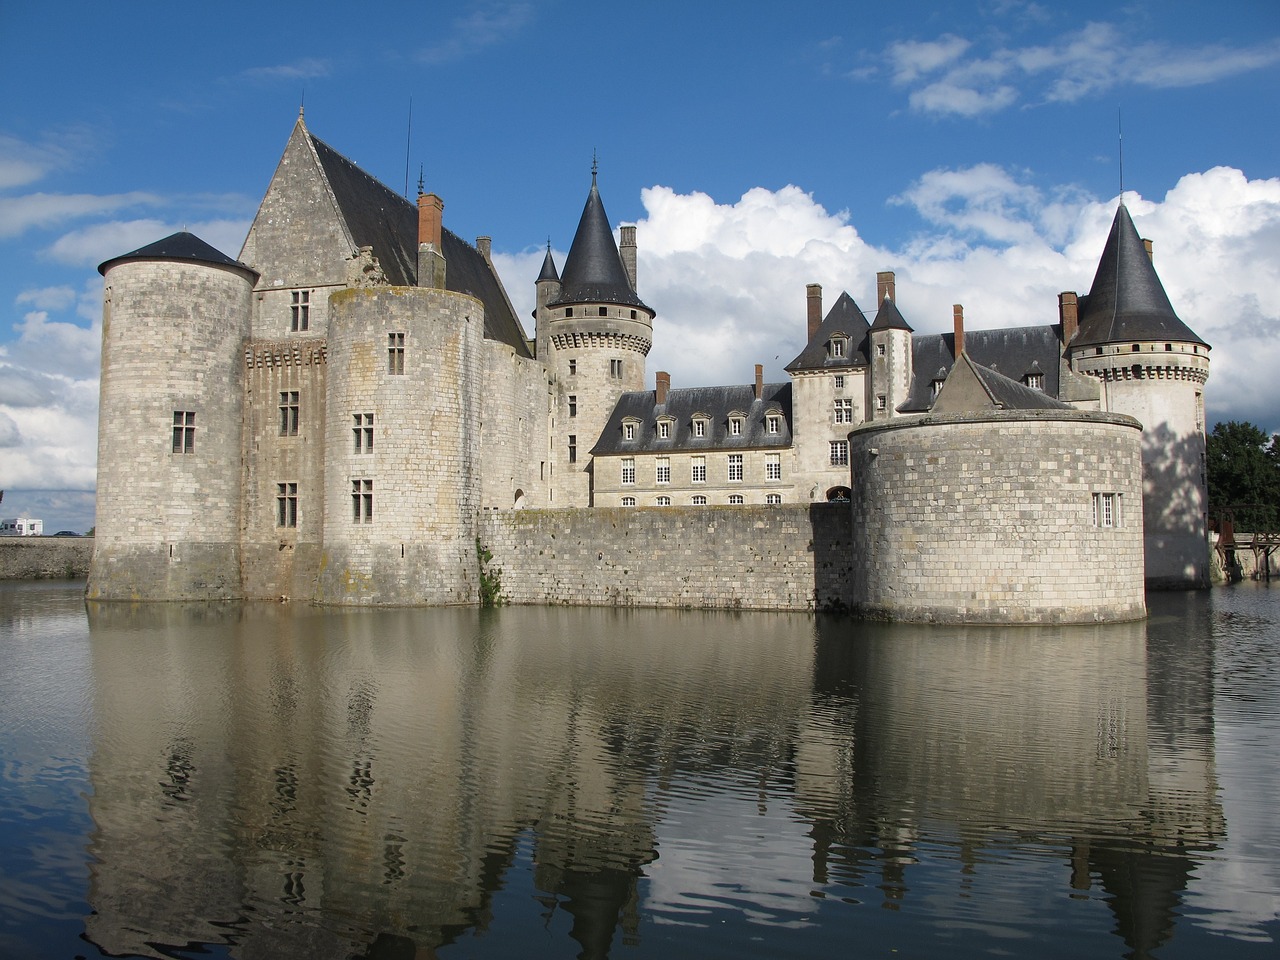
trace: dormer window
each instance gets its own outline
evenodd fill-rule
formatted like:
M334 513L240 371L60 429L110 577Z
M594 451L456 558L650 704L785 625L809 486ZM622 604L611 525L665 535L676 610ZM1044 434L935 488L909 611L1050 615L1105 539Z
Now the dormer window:
M670 418L663 418L658 421L656 425L658 439L663 440L671 439L673 422Z
M735 413L728 418L728 434L735 437L742 435L743 430L744 416Z
M640 423L640 422L633 418L629 418L622 423L622 437L624 441L635 441Z
M1044 375L1041 373L1028 373L1024 378L1025 385L1030 388L1043 391L1044 387Z
M691 424L691 430L693 438L705 438L707 435L707 430L710 419L704 415L698 415L693 417Z
M934 379L931 383L931 399L936 399L940 392L945 382L945 379Z
M847 350L847 338L842 336L838 336L832 338L829 342L829 355L831 359L842 359L846 356Z
M778 435L780 432L781 417L777 414L770 414L766 416L766 432L770 435Z

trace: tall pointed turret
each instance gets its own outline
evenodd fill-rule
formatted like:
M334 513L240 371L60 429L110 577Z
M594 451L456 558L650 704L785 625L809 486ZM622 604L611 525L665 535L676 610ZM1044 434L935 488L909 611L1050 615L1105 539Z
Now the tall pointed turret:
M1079 329L1066 348L1073 372L1091 375L1100 382L1100 405L1104 410L1131 415L1144 425L1142 444L1144 487L1142 517L1145 539L1146 582L1149 588L1187 589L1208 586L1207 495L1204 461L1205 445L1204 385L1208 378L1209 348L1177 315L1154 268L1149 248L1138 234L1126 206L1119 205L1088 296L1079 298ZM1136 509L1120 519L1137 522Z
M578 450L592 450L622 393L644 389L645 359L651 347L653 311L638 297L627 263L619 251L600 196L594 164L591 187L563 269L556 282L549 249L538 282L538 329L545 330L550 349L544 353L541 333L538 345L540 358L546 356L557 386L550 443L553 453L553 481L550 497L552 504L591 504L591 477L586 456L578 458ZM628 253L634 251L632 232L627 231Z

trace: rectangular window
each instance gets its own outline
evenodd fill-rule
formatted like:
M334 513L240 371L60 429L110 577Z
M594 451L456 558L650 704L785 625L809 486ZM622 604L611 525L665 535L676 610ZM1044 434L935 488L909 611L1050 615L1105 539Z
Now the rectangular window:
M744 496L739 494L729 495L728 502L731 505L744 505Z
M1093 493L1093 515L1094 525L1100 527L1120 527L1119 495L1114 493Z
M845 378L843 375L835 375L833 378L833 385L835 390L843 390Z
M773 481L781 480L781 471L780 454L774 453L766 454L766 480Z
M836 338L831 341L831 357L838 359L844 357L844 340L840 338Z
M1044 378L1043 374L1028 374L1026 377L1026 385L1032 389L1043 390L1044 386Z
M568 395L568 416L572 418L577 416L577 395Z
M635 425L631 423L625 423L623 426L623 436L624 440L633 440L635 437Z
M404 375L405 333L388 333L388 373L392 375Z
M570 359L568 362L568 374L571 376L576 376L577 372L577 363L576 359Z
M304 290L296 290L291 292L291 330L297 332L309 330L309 303L310 291Z
M353 415L354 453L359 454L369 454L373 453L374 437L374 417L372 413Z
M706 459L702 456L694 456L691 462L691 482L696 483L706 483Z
M772 493L766 495L765 501L767 505L781 505L782 501L782 494Z
M669 439L670 433L669 422L664 421L657 423L658 435L658 439Z
M882 411L886 410L887 406L887 403L885 395L878 395L876 399L876 404L877 410Z
M780 417L775 415L771 415L766 418L767 433L771 435L777 435L780 431Z
M299 428L299 391L282 391L279 395L279 436L297 436Z
M876 353L878 357L884 357L886 354L886 345L882 343L876 346Z
M373 518L373 481L369 479L352 480L353 523L371 523Z
M703 506L707 505L707 497L704 495L695 495L690 499L693 506Z
M692 422L693 436L700 438L705 436L706 421L701 419L697 419Z
M621 507L636 507L636 498L632 496L626 496L621 498Z
M662 507L671 505L671 500L670 496L660 496L656 498L656 505Z
M656 482L659 484L669 484L671 477L670 459L667 457L661 457L656 459Z
M848 466L848 441L830 441L830 464L833 466Z
M190 454L194 452L195 413L190 411L173 411L172 453Z
M567 454L569 463L577 463L577 446L576 435L568 435Z
M727 479L730 481L743 481L743 454L729 454L728 461Z
M853 403L852 398L837 398L834 402L833 414L834 422L838 424L853 423Z
M740 436L742 432L742 418L734 417L728 421L729 434L732 436Z
M621 460L621 483L625 485L631 485L635 484L635 458L628 457Z
M295 528L298 526L298 510L297 483L277 483L277 527Z
M623 359L610 359L610 376L614 379L621 379L623 376Z

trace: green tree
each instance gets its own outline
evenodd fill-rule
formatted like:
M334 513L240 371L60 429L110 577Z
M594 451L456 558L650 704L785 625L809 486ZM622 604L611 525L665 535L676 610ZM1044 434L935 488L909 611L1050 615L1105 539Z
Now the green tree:
M1210 510L1215 513L1225 508L1233 508L1237 530L1275 529L1277 525L1277 510L1280 506L1280 447L1276 437L1269 437L1262 429L1246 421L1217 422L1207 440L1207 476Z

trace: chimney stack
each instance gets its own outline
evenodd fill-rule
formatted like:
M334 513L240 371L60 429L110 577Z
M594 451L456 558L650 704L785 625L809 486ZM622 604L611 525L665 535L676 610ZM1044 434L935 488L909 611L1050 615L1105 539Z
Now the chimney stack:
M666 404L670 387L670 372L660 371L656 373L656 404L661 405Z
M954 339L954 354L957 360L964 350L964 325L963 306L956 303L953 307Z
M763 364L755 364L755 382L754 393L756 401L762 399L763 391Z
M630 281L633 291L638 291L637 282L637 258L636 225L621 225L620 230L620 240L619 251L628 277Z
M1153 242L1149 239L1143 238L1142 242L1149 259L1153 262Z
M806 343L813 340L822 321L822 288L820 284L812 283L806 285L807 299L807 338Z
M891 301L895 301L896 293L896 279L894 271L881 271L877 273L877 310L880 304L886 298Z
M487 236L481 236L476 238L476 245L477 249L487 263L492 264L491 257L491 237Z
M445 289L445 260L442 248L442 220L443 200L433 193L429 194L419 193L418 198L418 286L439 289Z
M1059 294L1059 312L1062 331L1062 341L1064 348L1070 344L1078 330L1078 297L1075 292L1067 291Z

